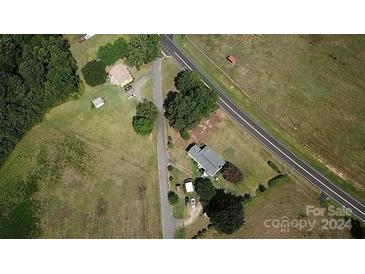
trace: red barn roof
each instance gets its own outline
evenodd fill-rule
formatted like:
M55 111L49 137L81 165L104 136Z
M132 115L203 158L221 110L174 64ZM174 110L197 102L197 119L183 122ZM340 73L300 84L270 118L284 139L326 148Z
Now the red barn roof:
M236 64L237 60L236 56L231 55L230 54L227 58L230 63L232 64Z

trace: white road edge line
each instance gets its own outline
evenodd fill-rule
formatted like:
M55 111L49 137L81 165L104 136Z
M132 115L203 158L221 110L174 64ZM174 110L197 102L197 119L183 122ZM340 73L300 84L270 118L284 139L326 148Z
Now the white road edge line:
M205 86L209 88L210 90L210 88L206 82L202 79L201 80Z
M174 52L177 57L191 70L192 70L190 66L179 56L176 52Z
M279 151L288 158L295 164L303 170L309 175L317 181L322 185L324 186L341 199L346 202L352 206L360 212L364 214L364 212L363 212L351 203L339 195L319 180L306 170L300 165L290 157L283 152L283 151L270 141L263 135L258 131L249 123L244 119L233 109L225 102L220 98L219 98L221 102L222 102L232 110L236 115L256 132L268 142ZM351 212L354 214L352 211Z
M161 53L166 57L167 56L161 49Z

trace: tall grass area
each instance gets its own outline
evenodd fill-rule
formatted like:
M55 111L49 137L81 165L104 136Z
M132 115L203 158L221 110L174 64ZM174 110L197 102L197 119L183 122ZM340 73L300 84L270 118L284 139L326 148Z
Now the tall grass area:
M363 179L365 175L365 133L363 123L365 119L365 97L361 95L365 85L362 75L365 71L363 64L364 56L360 53L365 41L364 36L314 36L280 35L247 36L241 35L188 35L186 39L176 35L175 40L188 56L220 87L241 107L246 110L278 139L282 141L285 145L342 188L360 200L365 201L365 187ZM238 61L236 65L229 64L225 57L231 54L237 55Z
M119 87L106 84L93 88L85 85L85 92L79 99L70 101L55 108L47 114L43 122L30 130L13 151L0 170L0 204L1 216L6 218L0 220L2 234L12 238L161 238L160 219L159 190L157 168L155 137L153 132L149 137L142 137L135 134L131 125L132 118L135 113L136 102L128 99L128 95ZM79 65L93 58L101 42L111 41L119 36L109 35L96 36L80 45L76 36L68 36L71 46L71 50ZM91 109L91 99L98 96L105 97L105 105L99 109ZM141 77L145 71L143 68L135 78Z

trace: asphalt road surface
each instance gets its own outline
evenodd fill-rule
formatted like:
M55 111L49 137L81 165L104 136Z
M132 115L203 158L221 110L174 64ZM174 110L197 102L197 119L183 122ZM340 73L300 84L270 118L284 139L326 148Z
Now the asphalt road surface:
M160 192L161 218L163 237L165 239L174 239L174 234L175 228L180 225L177 220L173 217L170 211L170 207L167 196L168 190L168 173L167 169L168 163L168 158L166 146L165 129L165 124L163 110L163 96L162 92L161 71L161 59L156 59L153 63L152 67L153 89L153 99L156 106L159 112L156 121L156 133L157 145L158 167L159 174Z
M201 74L203 82L209 87L218 91L219 95L218 105L232 118L255 137L288 165L320 190L338 203L352 212L352 214L365 221L365 206L338 187L323 175L308 165L306 162L295 155L273 137L255 121L244 111L237 106L224 93L224 92L211 81L209 79L203 71L202 71L188 58L184 54L174 43L172 39L172 35L160 35L162 51L165 54L171 56L186 70L196 70Z

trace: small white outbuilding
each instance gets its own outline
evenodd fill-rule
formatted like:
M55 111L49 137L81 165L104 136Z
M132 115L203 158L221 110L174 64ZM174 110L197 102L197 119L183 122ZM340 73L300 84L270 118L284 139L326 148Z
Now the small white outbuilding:
M104 104L104 102L102 98L100 97L96 97L98 98L94 98L92 101L92 103L96 109L97 109L103 106Z
M193 182L189 181L190 182L186 182L185 185L185 189L187 193L194 192L194 189Z

